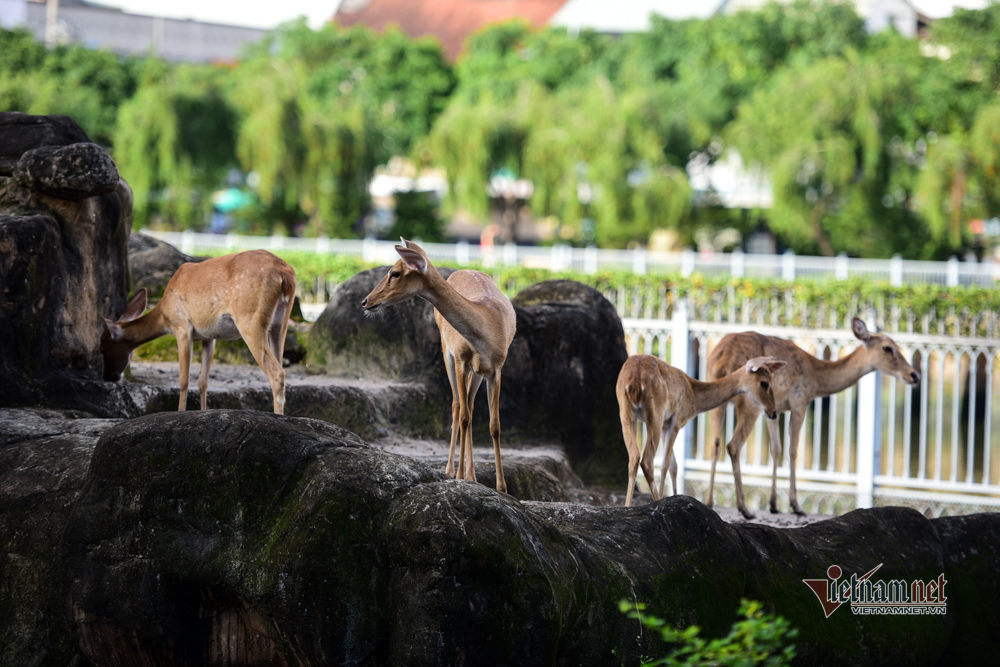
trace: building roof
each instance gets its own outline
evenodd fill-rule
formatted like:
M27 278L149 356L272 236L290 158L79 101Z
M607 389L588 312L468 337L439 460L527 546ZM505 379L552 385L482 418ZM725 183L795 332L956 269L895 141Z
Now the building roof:
M380 32L394 25L411 37L432 36L438 39L447 58L454 61L458 56L468 35L488 24L514 18L524 18L533 28L543 27L564 4L567 0L343 0L333 20L346 28L360 23Z

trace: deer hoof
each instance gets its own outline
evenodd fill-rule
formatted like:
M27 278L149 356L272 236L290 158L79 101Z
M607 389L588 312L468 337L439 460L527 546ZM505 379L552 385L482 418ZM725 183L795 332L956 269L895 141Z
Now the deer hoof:
M777 503L776 501L772 500L769 507L770 513L774 514L778 514L781 513L780 509L778 508Z
M806 516L806 512L805 512L800 508L796 506L792 508L793 513L798 516Z

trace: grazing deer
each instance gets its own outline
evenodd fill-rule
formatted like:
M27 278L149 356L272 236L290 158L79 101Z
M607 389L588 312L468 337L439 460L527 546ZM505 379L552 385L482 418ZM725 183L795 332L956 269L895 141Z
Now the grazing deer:
M216 340L235 340L242 337L269 381L274 399L274 413L283 414L285 399L285 375L282 365L283 350L296 284L295 272L286 262L264 250L255 250L181 265L166 286L161 301L148 313L142 316L147 304L146 289L140 289L117 322L104 319L100 347L104 357L104 380L116 382L120 380L136 347L170 333L176 336L180 368L180 389L179 412L186 409L190 366L194 341L202 341L202 364L198 383L202 411L206 409L210 366Z
M669 464L673 493L677 493L676 462L673 456L674 440L681 429L695 416L725 403L736 396L742 397L773 418L777 416L771 374L781 369L786 363L767 357L754 358L724 377L712 382L700 382L652 355L634 355L627 359L618 377L616 389L624 438L629 456L629 477L626 505L630 507L640 459L635 436L635 419L647 423L647 442L642 455L641 465L654 501L664 496L666 474L664 470L658 494L655 487L653 464L657 447L663 439L667 444L665 459Z
M884 334L870 333L862 320L854 318L852 324L853 333L863 344L848 355L835 361L821 360L807 353L790 341L752 332L729 334L723 337L710 355L707 365L709 378L720 377L739 367L748 358L768 355L786 362L788 366L773 385L778 412L790 411L790 505L795 514L804 514L797 500L795 473L799 434L808 406L814 399L837 393L855 384L863 376L875 370L894 376L913 387L919 384L920 375L906 360L893 340ZM736 421L732 438L726 447L732 461L738 508L745 518L754 518L745 505L739 462L740 452L759 415L759 407L741 397L733 399L736 413ZM778 512L776 480L780 446L777 420L769 422L770 451L773 465L770 510L773 514ZM711 507L714 501L714 475L720 445L722 421L725 407L721 406L712 413L712 425L715 436L707 505Z
M457 478L475 481L471 429L474 399L482 381L486 379L490 414L490 431L494 445L497 490L507 492L501 462L499 407L501 373L516 327L516 315L511 302L484 272L468 270L454 271L446 281L432 264L422 248L401 238L403 245L396 245L395 249L401 258L361 303L366 312L373 313L385 306L419 296L435 307L435 320L441 334L442 350L453 395L451 440L446 473L455 476L454 457L456 442L460 442Z

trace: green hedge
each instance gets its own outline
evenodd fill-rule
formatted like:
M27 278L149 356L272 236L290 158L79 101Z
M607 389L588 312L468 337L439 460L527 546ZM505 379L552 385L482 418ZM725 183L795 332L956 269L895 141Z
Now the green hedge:
M784 281L780 279L758 278L708 277L696 274L686 278L676 274L651 273L639 275L626 271L599 271L593 274L565 271L560 272L519 266L486 268L479 266L469 266L489 273L506 292L511 295L532 284L549 279L572 279L592 286L603 292L616 291L620 288L656 295L666 291L670 300L673 294L693 297L695 303L710 303L722 293L731 291L738 298L785 300L789 292L794 302L825 306L828 312L834 309L843 316L855 312L859 304L896 305L904 318L909 314L918 319L931 314L943 316L953 309L957 313L967 312L995 315L1000 309L1000 292L993 288L975 287L946 287L934 284L917 284L898 286L858 277L842 281L832 279ZM320 275L335 283L342 283L360 271L377 266L354 256L317 254L308 252L278 251L278 255L294 266L300 285L308 286ZM454 263L442 262L442 266L458 267Z

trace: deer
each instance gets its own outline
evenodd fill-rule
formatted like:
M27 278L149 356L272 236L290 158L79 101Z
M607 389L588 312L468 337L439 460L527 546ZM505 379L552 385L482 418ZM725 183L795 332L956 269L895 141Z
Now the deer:
M296 287L296 273L286 262L265 250L254 250L181 265L169 281L159 302L146 315L147 295L145 288L139 290L116 322L103 318L100 347L103 357L103 378L112 382L120 381L135 349L141 345L168 334L173 334L177 340L180 371L180 393L178 411L185 411L194 341L201 341L202 364L198 382L201 409L206 410L210 367L216 340L236 340L242 337L271 385L275 414L283 414L285 402L285 373L282 366L283 350Z
M849 354L835 361L822 360L806 352L790 341L753 332L728 334L722 338L711 353L707 362L708 378L722 377L750 358L768 355L787 363L787 367L773 386L778 412L790 412L790 477L789 500L792 511L798 515L805 515L797 500L795 471L800 432L808 406L816 397L827 397L856 384L861 377L876 370L895 377L911 386L919 385L920 375L906 360L895 342L888 335L870 332L862 319L852 318L852 332L862 344ZM739 462L740 453L760 413L758 406L738 395L734 400L736 423L727 449L732 462L738 509L745 518L751 519L755 516L746 508ZM781 445L778 432L778 422L772 419L768 424L772 465L772 483L769 506L771 513L778 513L776 478ZM714 478L721 440L721 429L725 406L720 406L711 414L712 428L715 435L709 485L706 504L710 507L714 504Z
M443 355L452 392L452 430L446 474L475 483L471 427L475 397L484 379L486 381L490 418L490 432L494 447L497 491L506 492L500 445L499 401L502 369L516 330L516 315L512 304L485 273L472 270L457 270L445 279L432 264L424 250L416 244L401 237L402 245L394 246L400 258L360 304L366 313L376 313L388 306L419 296L434 306L435 321L440 333ZM457 470L454 465L456 443L460 449Z
M662 475L658 494L655 486L653 464L657 448L661 441L666 441L665 462L669 462L673 494L677 493L677 465L672 451L677 434L695 416L721 405L738 396L750 402L772 419L777 417L771 376L785 366L785 362L764 356L748 360L744 365L722 378L709 382L701 382L652 355L633 355L626 360L619 374L616 389L624 438L629 457L629 479L625 505L630 507L640 461L640 456L635 433L636 419L647 424L647 441L642 455L641 466L654 501L664 497L666 471Z

